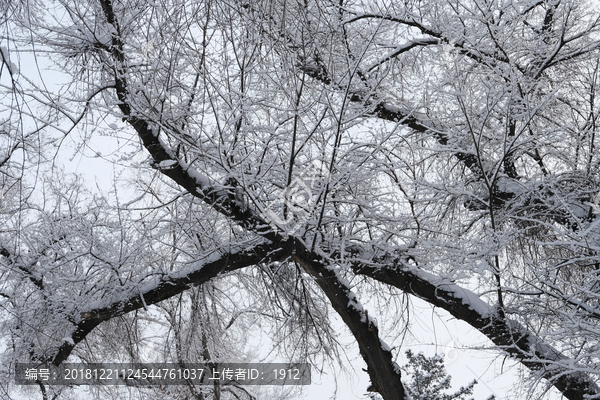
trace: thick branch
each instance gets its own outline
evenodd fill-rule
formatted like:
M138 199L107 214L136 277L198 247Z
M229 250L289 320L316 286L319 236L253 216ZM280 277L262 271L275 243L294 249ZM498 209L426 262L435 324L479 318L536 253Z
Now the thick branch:
M437 139L440 144L444 146L448 145L449 138L447 133L441 130L429 125L418 118L412 113L408 113L404 112L398 108L380 101L375 107L373 115L381 119L393 122L397 122L417 132L426 133L431 133ZM475 154L455 151L453 155L458 159L474 174L477 179L483 179L483 172L480 167L478 160ZM365 99L358 95L350 99L357 102L365 102Z
M357 341L361 355L368 366L367 371L371 379L373 390L378 392L386 400L406 400L406 394L401 379L401 372L399 367L392 359L392 352L379 337L377 326L357 300L355 295L343 282L333 269L327 267L326 260L320 260L315 254L308 251L303 246L297 245L293 259L306 271L310 274L329 299L333 307L348 327Z
M314 275L318 283L331 301L333 306L354 334L366 363L373 383L386 400L405 400L404 390L401 382L399 369L392 361L391 352L382 348L377 329L366 319L362 322L363 315L357 310L349 306L350 302L349 291L326 266L326 262L318 262L318 258L297 241L287 241L276 232L259 216L251 210L243 210L232 196L225 190L216 190L208 185L208 179L190 171L188 166L175 158L170 150L159 138L149 122L134 115L132 108L128 102L129 93L124 70L125 60L118 55L123 53L123 47L120 40L113 40L113 46L118 47L118 51L113 51L113 58L118 67L115 74L117 97L123 102L119 106L127 121L136 131L162 173L186 189L193 195L210 204L214 209L248 229L257 233L273 242L272 249L277 249L282 255L286 253L285 249L293 245L297 254L295 258L307 271ZM108 308L92 311L90 316L97 316L97 319L85 320L73 335L73 343L65 343L53 361L56 365L64 361L76 343L80 341L105 318L111 318L116 314L141 308L144 303L152 304L189 288L188 277L176 290L168 289L173 283L171 278L149 293L132 297L127 305L115 304ZM257 263L262 260L264 256L259 259L247 257L232 264L225 264L225 259L215 268L216 272L225 269L226 265L235 265L236 268ZM116 20L109 0L101 0L108 23L116 25ZM203 282L209 279L202 273ZM152 298L150 303L146 297Z
M393 51L386 56L379 60L367 69L369 72L381 65L403 53L407 52L414 48L418 46L425 46L437 44L441 41L439 39L425 38L416 39L402 45L397 46Z
M372 110L370 114L387 121L401 124L417 132L426 133L431 133L438 141L441 145L446 146L449 141L448 134L442 130L430 125L416 117L414 113L404 111L399 108L386 103L374 100L370 94L366 94L363 90L348 90L350 101L364 104L367 110ZM483 179L483 172L475 154L455 151L453 154L474 174L477 179ZM327 85L331 85L333 80L323 65L319 64L317 68L309 64L299 66L300 69L310 77Z
M520 324L514 321L499 318L494 309L472 292L420 270L397 265L393 267L374 267L357 264L353 267L356 273L367 276L423 299L433 305L442 308L458 319L463 320L489 338L492 342L531 370L538 372L561 392L568 400L583 400L588 396L598 396L600 390L593 379L584 373L568 369L567 365L573 367L574 362L554 348L546 344Z
M63 343L51 362L57 366L68 358L76 344L83 340L90 332L102 322L119 316L132 311L141 309L177 295L195 286L202 284L223 273L258 264L262 262L280 261L288 257L291 253L289 245L285 248L280 247L276 250L272 250L273 245L269 243L256 246L248 250L225 254L215 260L206 262L197 262L192 270L185 273L179 272L163 276L155 283L123 296L124 298L112 301L103 306L94 308L80 313L81 320L76 326L71 336L72 341Z
M129 100L130 95L126 75L126 62L123 44L117 29L117 33L113 33L112 48L112 55L115 66L115 87L120 109L126 120L135 130L153 159L154 164L159 171L187 190L191 194L205 201L220 213L236 221L246 228L250 228L270 240L276 241L280 238L274 233L268 223L256 213L244 207L231 191L224 188L212 186L208 178L193 170L191 166L176 157L173 151L160 139L158 130L154 128L151 122L135 115L135 111ZM111 0L100 0L107 22L112 25L118 27L118 22L112 8Z
M364 104L366 109L371 109L371 115L384 120L401 124L417 132L430 134L443 146L447 146L449 142L449 135L444 129L438 128L424 121L414 113L405 111L386 102L376 102L359 90L354 91L350 90L350 101ZM523 210L538 217L542 216L550 218L559 223L578 230L580 225L573 221L569 211L548 207L544 199L549 199L557 194L548 188L540 186L537 191L541 194L536 196L525 193L526 197L519 206L522 210L514 210L514 215L519 215ZM475 180L485 181L485 173L482 169L477 154L452 150L452 154L466 167L471 171ZM491 202L493 208L506 208L509 203L524 194L504 189L506 185L502 188L495 185ZM317 75L314 69L302 69L306 74L328 85L332 80L322 68ZM485 202L469 201L464 205L471 209L488 209L490 200L486 198ZM580 199L582 205L587 199Z
M128 88L125 80L124 61L117 56L123 52L122 47L113 53L118 69L115 74L117 96L122 103L119 107L129 123L136 131L162 173L186 189L193 195L209 203L213 208L242 226L273 241L272 249L279 249L281 258L287 254L291 242L294 250L293 259L312 275L356 338L362 355L366 362L374 385L386 400L405 398L399 372L393 364L390 351L382 347L376 327L371 323L365 313L353 306L354 299L350 290L328 266L327 261L307 249L295 239L289 239L286 243L281 236L271 230L262 218L252 211L240 208L231 194L224 190L211 187L206 179L190 171L189 166L176 159L168 147L161 141L149 122L134 115L128 101ZM465 321L490 338L494 343L533 370L539 371L570 400L581 400L587 395L596 395L599 391L595 383L583 373L572 372L560 366L567 358L555 349L545 345L518 324L499 319L494 312L473 294L465 296L467 292L456 286L436 280L417 271L400 268L373 268L358 265L355 272L378 280L420 297L439 307L444 308L457 318ZM442 145L448 145L449 139L448 134L420 120L413 115L377 101L359 91L354 91L350 97L351 101L365 103L376 117L403 124L416 131L432 133ZM166 288L173 283L170 279L154 292L131 296L129 306L115 305L116 309L106 309L96 310L81 325L72 337L76 344L104 318L109 318L115 314L141 308L145 299L147 304L160 301L174 293ZM198 277L194 284L204 282L229 266L233 269L256 263L265 258L253 258L248 256L231 263L222 259L220 265L210 277ZM475 154L463 152L453 152L479 179L484 178ZM326 84L333 82L323 68L306 68L303 72ZM75 344L65 344L54 361L57 365L66 358ZM192 282L181 282L177 293L187 289ZM120 46L119 41L114 40L113 46ZM105 13L113 13L106 6Z

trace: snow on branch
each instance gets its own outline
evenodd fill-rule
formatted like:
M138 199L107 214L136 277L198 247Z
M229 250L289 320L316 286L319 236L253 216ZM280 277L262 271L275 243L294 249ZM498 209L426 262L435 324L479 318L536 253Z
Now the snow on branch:
M495 345L533 371L538 372L562 393L568 400L581 400L598 396L600 390L595 381L585 373L573 369L575 361L562 354L559 350L549 345L519 323L515 321L500 317L493 307L483 301L473 292L432 274L407 265L373 266L355 262L352 269L358 274L366 276L400 289L405 292L416 296L435 306L445 310L458 319L466 322L490 339Z
M426 38L420 38L418 39L412 40L404 44L398 46L390 53L381 59L376 62L371 66L367 68L369 72L401 54L406 52L416 47L437 44L440 42L438 39Z
M367 365L367 370L372 383L372 390L380 393L384 399L406 400L407 396L401 380L401 371L393 360L391 349L379 336L379 331L375 322L361 304L345 279L323 259L313 252L308 251L299 241L295 240L295 251L291 258L311 275L330 301L332 306L352 333L358 344L360 353Z
M109 300L100 300L88 306L87 310L81 311L79 317L79 323L74 327L68 341L65 339L51 361L54 365L58 365L66 360L71 353L74 347L102 322L139 309L155 304L179 294L194 286L202 284L223 273L254 265L263 262L281 261L289 256L291 249L282 247L273 250L270 243L261 243L261 244L235 252L214 254L191 265L189 269L172 273L161 277L140 287L134 286L134 288L118 296L114 296Z

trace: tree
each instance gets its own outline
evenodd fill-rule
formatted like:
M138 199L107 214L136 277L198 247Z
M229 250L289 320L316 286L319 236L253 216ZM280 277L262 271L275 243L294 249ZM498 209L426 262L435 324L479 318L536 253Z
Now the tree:
M405 354L409 362L402 367L402 372L411 377L410 381L403 383L407 392L411 399L418 400L465 400L465 396L472 395L474 386L478 383L475 379L465 387L461 387L456 393L445 393L451 386L451 377L447 373L444 364L444 357L437 354L431 357L426 357L423 353L415 354L410 350L406 350ZM375 399L381 398L374 393L370 398ZM487 399L491 400L495 399L494 394Z
M412 376L410 383L405 386L412 399L426 400L451 400L455 399L464 400L465 396L472 395L474 385L478 383L474 380L465 387L461 387L457 392L449 394L442 392L450 388L451 376L447 375L442 356L438 355L431 357L426 357L421 353L415 355L412 351L407 350L406 355L408 359L408 363L404 366L403 370ZM488 400L494 399L493 396Z
M117 319L137 333L150 305L159 304L173 330L171 359L190 357L190 342L215 352L224 345L207 343L201 331L184 339L179 328L199 318L207 329L228 330L242 314L250 324L259 316L275 326L295 358L313 359L322 353L333 354L336 345L328 313L334 309L355 338L375 390L386 400L407 398L400 371L372 316L361 304L358 297L405 293L419 297L479 330L500 351L515 359L571 400L598 397L598 219L600 199L599 161L596 149L599 13L590 2L563 0L517 1L468 0L372 1L162 1L151 5L135 1L64 1L6 5L2 37L3 153L0 164L5 202L0 247L3 284L0 292L8 361L87 359L110 354L117 337L110 329ZM109 136L117 149L105 158L129 171L137 193L122 204L117 184L107 197L87 192L78 180L57 179L52 157L66 140L74 140L78 155L97 135ZM18 54L23 62L50 63L69 79L59 89L18 68ZM401 320L403 307L392 307L387 315ZM225 298L233 290L245 296Z

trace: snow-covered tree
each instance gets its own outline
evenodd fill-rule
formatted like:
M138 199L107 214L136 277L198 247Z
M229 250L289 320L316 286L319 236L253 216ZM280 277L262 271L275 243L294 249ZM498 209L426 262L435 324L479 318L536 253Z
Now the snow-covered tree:
M403 372L407 373L411 378L409 382L404 385L408 393L413 400L466 400L473 392L473 388L477 383L476 379L466 386L453 393L445 393L451 386L451 376L447 374L444 364L443 356L437 354L431 357L427 357L422 353L414 354L411 350L407 350L406 355L408 362L403 368ZM488 400L494 399L492 397Z
M600 13L593 2L570 0L366 0L242 1L32 0L2 4L1 60L0 189L0 295L4 364L33 360L59 364L67 360L136 359L149 324L161 324L168 333L159 352L163 360L200 359L248 352L241 343L250 326L264 325L288 359L314 361L339 354L331 312L337 313L356 341L373 386L385 400L408 398L392 348L381 339L407 322L406 304L386 303L398 293L415 295L479 330L496 349L528 367L534 382L542 379L570 400L600 397L599 255L600 171L597 136ZM59 156L70 145L72 157L101 158L114 165L113 189L105 193L61 170ZM381 309L366 310L359 299L368 298ZM102 138L109 150L92 148Z
M451 382L452 378L447 372L444 363L444 356L437 354L431 357L427 357L422 353L415 354L410 350L406 350L405 355L408 361L406 365L401 368L405 378L403 383L409 397L414 400L472 400L469 396L473 394L473 389L478 381L474 380L454 393L447 392L451 387ZM377 394L370 394L371 400L377 400L382 398ZM486 400L492 400L496 397L492 395ZM366 390L372 390L372 387Z

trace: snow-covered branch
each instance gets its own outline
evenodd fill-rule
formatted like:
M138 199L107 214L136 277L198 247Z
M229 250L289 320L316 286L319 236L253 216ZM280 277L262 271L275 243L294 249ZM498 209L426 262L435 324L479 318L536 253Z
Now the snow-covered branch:
M139 309L146 309L148 305L153 305L177 295L191 288L207 282L221 274L261 263L266 263L285 260L290 254L290 248L281 248L273 250L271 243L264 243L241 251L222 254L214 254L194 263L187 269L162 276L139 287L135 287L122 293L114 295L110 298L95 301L101 305L88 305L86 309L82 310L76 318L79 320L68 339L64 341L50 361L56 365L65 361L71 353L74 347L80 342L101 323Z
M569 400L581 400L598 397L600 390L594 378L581 370L574 369L575 361L564 355L560 351L544 342L532 332L516 321L499 317L495 308L479 298L474 292L427 272L403 263L386 266L372 266L356 263L353 268L357 274L367 276L425 300L432 305L445 310L457 319L464 321L490 339L498 348L540 375L554 386Z

